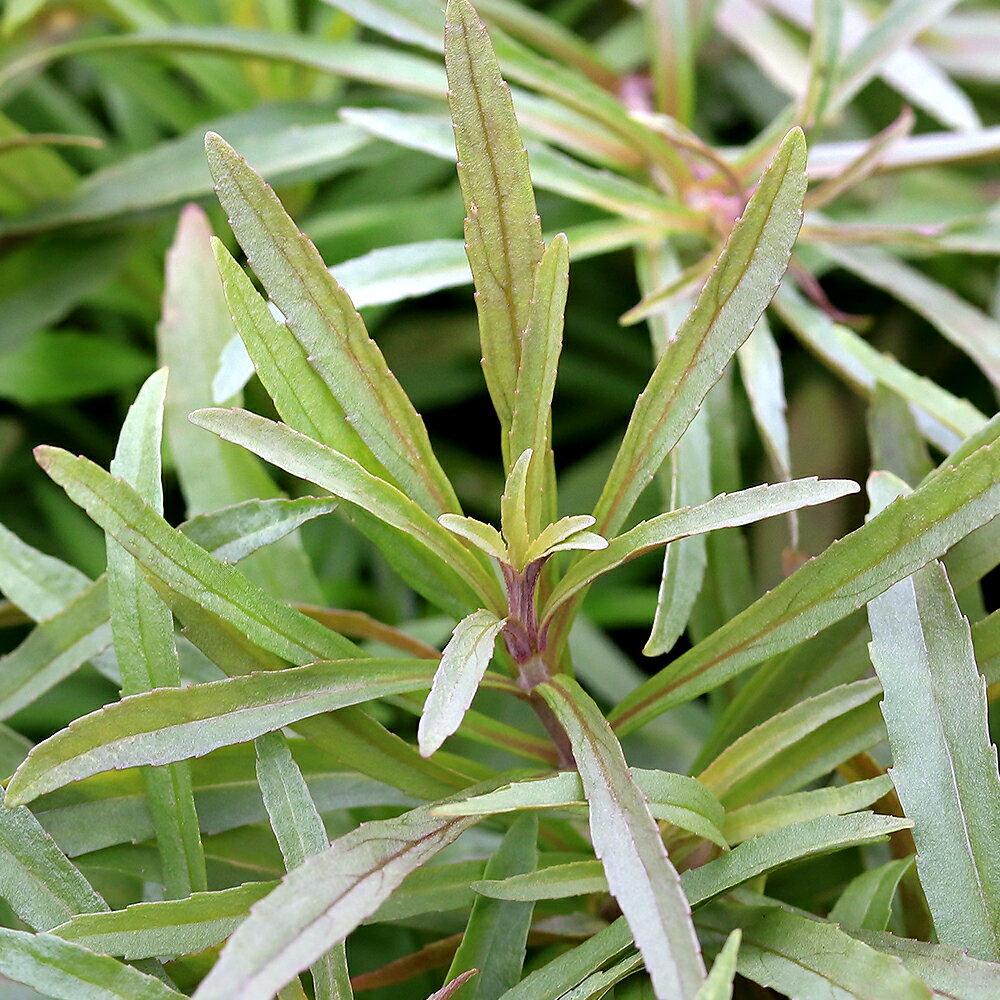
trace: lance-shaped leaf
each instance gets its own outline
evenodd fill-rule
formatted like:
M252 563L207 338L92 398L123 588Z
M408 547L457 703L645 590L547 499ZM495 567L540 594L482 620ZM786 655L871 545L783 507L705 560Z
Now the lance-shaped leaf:
M271 732L257 738L254 742L257 764L257 778L273 831L280 847L287 872L304 863L305 859L326 849L329 843L324 825L301 772L290 751L287 740L281 732ZM319 959L311 966L316 1000L351 1000L352 996L344 948L340 943Z
M82 946L48 934L35 935L0 927L0 974L33 988L44 996L59 1000L180 1000L184 995L159 980L106 955L100 955Z
M733 982L736 972L738 955L742 932L737 928L730 933L722 950L716 958L705 982L694 1000L731 1000L733 987Z
M27 924L37 930L48 930L77 914L107 910L107 905L76 867L69 861L28 808L14 808L0 801L0 893L17 915Z
M807 506L828 502L858 491L858 484L848 480L821 481L811 478L773 485L767 484L729 495L723 494L699 506L672 511L651 519L610 540L606 548L586 555L573 565L552 591L543 613L543 620L550 618L557 609L594 580L629 560L675 540L687 536L750 523Z
M691 831L727 849L728 842L721 832L725 813L715 796L695 778L664 771L630 768L630 773L644 796L654 818L664 820ZM526 780L507 785L488 794L434 808L437 815L491 815L526 809L559 808L584 805L586 801L582 781L578 772L565 771L551 777Z
M940 941L968 948L973 956L995 962L1000 954L1000 861L995 852L995 831L1000 820L1000 774L987 727L985 685L976 664L967 620L961 615L943 567L934 562L869 603L869 619L872 629L871 657L884 691L882 706L894 763L890 773L906 815L914 821L913 837L917 847L917 868ZM873 477L869 487L874 509L879 509L906 486L886 472Z
M309 356L288 326L275 319L263 297L258 293L246 272L239 266L221 241L213 237L213 248L226 299L233 322L257 373L284 421L301 432L349 456L377 475L387 475L345 417L344 411L333 392L310 361Z
M819 817L845 814L871 805L892 789L892 783L888 776L882 775L871 779L851 782L841 786L814 789L803 792L775 796L727 812L723 827L726 836L730 843L737 843L757 837L788 825Z
M850 881L828 916L829 921L839 924L846 929L855 929L882 931L887 928L891 915L893 898L900 881L913 865L915 858L912 856L895 860L863 872Z
M884 727L875 701L880 689L877 679L866 679L842 685L800 703L768 719L736 740L702 771L698 778L728 807L735 808L768 794L798 788L829 772L840 763L884 739Z
M109 611L115 650L122 678L122 694L129 695L157 688L179 687L180 675L171 613L147 581L134 557L111 537L107 537L107 575ZM177 762L165 770L146 769L143 774L160 857L165 895L178 898L206 888L205 862L191 785L190 767L186 762ZM110 471L132 485L155 511L162 513L161 446L167 373L163 368L147 380L126 416Z
M542 236L524 147L518 129L508 86L504 82L486 29L468 0L448 0L445 19L445 60L449 86L449 97L459 163L459 175L467 212L465 228L467 252L475 283L486 380L505 440L510 430L522 352L522 340L530 322L532 297L543 250Z
M891 834L912 825L909 820L867 813L842 817L821 817L772 832L739 845L730 852L683 874L680 880L685 895L693 907L755 878L799 861L855 846L874 843L885 839ZM598 862L578 862L560 865L499 881L480 881L473 884L476 891L496 898L533 900L557 898L606 890L609 884Z
M252 908L251 915L229 940L215 966L193 995L199 1000L228 1000L237 995L243 1000L270 1000L274 993L334 944L345 939L350 932L381 905L409 873L416 870L476 822L472 819L446 819L431 816L426 808L418 808L393 819L369 822L335 841L326 851L313 857L283 879L279 887Z
M705 978L705 970L686 899L677 874L667 856L659 831L643 796L629 772L620 745L597 706L574 680L561 676L536 688L568 735L589 806L589 823L595 852L603 864L610 889L626 917L654 985L654 990L661 999L693 997Z
M669 652L686 629L704 581L707 562L707 548L705 536L693 535L668 544L665 550L654 618L649 637L643 649L643 655L652 656ZM694 506L708 501L712 497L711 476L711 444L709 414L706 410L692 421L660 473L666 507L670 510Z
M90 584L57 613L42 620L16 648L0 658L0 718L7 718L26 706L89 660L97 656L111 644L112 636L108 616L108 598L106 580L101 579Z
M479 610L468 616L457 625L451 638L444 649L425 703L418 728L418 745L423 756L430 756L459 728L493 655L495 641L507 621L489 611Z
M993 1000L1000 988L1000 967L995 963L988 963L972 958L962 949L900 937L887 933L849 929L848 933L881 952L899 958L907 969L926 983L939 995L946 997L960 997L964 1000Z
M532 919L533 905L529 902L497 900L478 895L473 904L463 937L446 976L450 980L465 972L478 970L479 974L466 988L453 994L467 1000L495 1000L519 981L525 957L528 932ZM484 877L488 879L501 879L534 869L537 863L538 818L531 813L515 820L486 866Z
M249 883L220 891L195 893L185 899L138 903L112 912L76 916L52 930L53 934L93 950L131 960L159 956L179 956L200 951L220 942L230 935L248 915L250 906L275 888L277 881Z
M611 714L612 721L623 732L631 731L670 707L708 691L752 665L794 645L844 617L919 568L937 558L967 534L992 520L1000 511L1000 440L983 446L953 468L946 469L804 565L775 588L627 696Z
M271 544L314 518L328 514L337 508L337 501L328 497L302 497L295 499L250 500L197 516L179 526L180 530L218 560L228 563L236 563L261 548Z
M396 487L374 476L353 460L281 424L242 410L208 409L191 413L191 420L228 440L239 444L289 472L313 482L423 545L436 558L427 568L452 592L474 603L484 601L499 605L501 598L498 584L483 559L477 558L417 504Z
M106 531L133 554L153 578L226 621L253 642L286 660L304 663L314 659L358 656L359 650L353 643L270 597L235 568L221 563L169 525L130 487L83 457L75 457L60 449L41 446L34 453L48 474Z
M463 537L490 556L500 561L509 561L506 544L500 533L492 526L472 518L459 515L447 514L439 516L439 523L453 533Z
M523 569L526 564L525 558L531 537L527 518L526 503L526 494L529 468L533 457L532 449L526 449L512 462L500 500L501 530L506 543L510 562L516 569Z
M903 1000L931 1000L931 991L919 978L906 970L898 959L880 953L849 936L837 926L808 915L777 906L720 903L698 914L698 926L705 932L729 935L737 927L743 931L737 966L739 974L765 987L773 987L782 994L799 997L841 997L856 1000L883 1000L889 996ZM747 900L761 899L747 894Z
M101 771L147 764L159 765L205 754L219 747L249 740L310 716L403 691L417 690L429 686L435 662L412 659L394 660L363 659L322 662L301 667L250 674L180 689L159 689L127 698L74 721L68 728L36 746L8 784L7 800L12 804L23 804L46 792Z
M615 462L594 512L601 534L616 531L698 410L709 389L716 383L737 348L746 340L778 286L800 226L802 201L805 193L806 142L800 130L794 129L785 139L732 232L694 308L662 356L635 407Z
M205 144L218 195L247 258L322 379L326 382L348 419L382 465L420 506L435 515L459 509L455 494L432 451L423 421L391 372L346 293L328 271L317 251L285 212L277 198L256 172L220 137L209 132Z
M34 620L38 621L58 613L89 585L90 580L79 570L30 546L4 526L0 525L0 589L9 601Z
M537 535L545 513L556 509L555 478L547 474L551 453L551 407L561 346L569 273L569 248L565 234L555 236L546 249L537 272L527 328L524 335L519 363L509 438L509 453L512 458L530 448L533 457L529 467L526 491L526 516L530 535Z

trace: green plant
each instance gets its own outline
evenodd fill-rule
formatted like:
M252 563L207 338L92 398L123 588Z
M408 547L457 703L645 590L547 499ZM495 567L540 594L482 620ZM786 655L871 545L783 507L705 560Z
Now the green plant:
M153 374L126 418L110 473L55 447L36 450L41 465L107 534L108 573L94 583L4 532L5 592L40 625L6 662L0 695L9 714L89 658L120 679L125 697L33 747L10 779L0 820L0 868L11 910L31 930L1 929L0 971L55 997L302 997L304 969L315 997L350 997L344 940L372 965L383 924L426 941L354 987L412 982L413 996L426 996L425 969L447 982L435 997L728 997L740 975L791 996L986 997L996 992L1000 907L993 840L1000 790L979 672L998 680L997 614L968 623L954 597L975 608L980 578L995 564L1000 460L996 421L979 421L938 468L930 468L916 421L962 410L948 394L919 394L889 361L878 362L904 393L875 385L874 445L913 486L883 470L869 480L872 518L738 613L712 608L721 624L603 713L572 672L592 682L603 666L569 648L585 593L600 577L644 553L669 546L649 649L668 650L693 617L705 556L685 541L854 493L851 481L795 480L704 498L633 523L635 506L667 462L677 496L705 482L705 415L725 404L725 369L755 330L787 267L807 195L805 138L797 127L775 142L739 220L708 213L724 243L693 308L664 347L591 513L559 516L551 414L568 279L568 240L543 237L513 109L486 33L467 0L450 0L446 57L486 380L499 422L505 479L498 529L464 514L423 424L343 290L259 176L217 135L206 144L219 198L251 266L284 323L194 208L185 211L171 257L159 350L172 369L200 348L215 357L231 317L280 421L236 408L188 411L209 389ZM410 587L455 623L442 653L408 632L355 613L315 606L320 592L295 529L338 506ZM704 693L718 699L720 713L690 777L668 769L628 768L620 739L647 758L663 748L641 736ZM824 854L835 901L818 893L763 895L765 877ZM193 516L177 530L164 521L159 447L165 426ZM282 500L251 453L330 496ZM246 783L259 788L275 844L244 797ZM868 604L876 678L866 678L864 606ZM893 779L866 753L889 737ZM26 805L61 828L71 864ZM133 903L110 910L85 875ZM787 315L816 314L785 290ZM137 877L162 892L134 903ZM857 851L890 838L893 857ZM5 754L24 756L14 732L4 731ZM897 886L905 905L887 935ZM400 737L417 714L416 747ZM812 788L836 768L847 781Z

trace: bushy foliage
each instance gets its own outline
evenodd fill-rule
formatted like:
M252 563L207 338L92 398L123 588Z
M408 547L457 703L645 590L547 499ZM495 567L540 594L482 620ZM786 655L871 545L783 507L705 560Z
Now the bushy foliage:
M0 815L0 973L50 998L342 999L357 995L473 1000L710 1000L747 996L986 999L1000 994L1000 775L989 731L989 697L1000 678L1000 619L982 585L1000 558L1000 447L994 390L1000 382L1000 326L987 310L997 232L978 161L1000 150L990 95L962 91L952 76L990 82L979 46L1000 35L994 16L899 0L873 15L840 0L814 4L648 0L643 10L564 3L544 12L506 0L463 1L333 0L328 4L8 3L0 168L8 178L1 391L21 408L7 419L10 529L0 528L3 624L20 632L0 670L0 753L8 779ZM114 442L84 401L130 390L143 377ZM109 466L48 443L33 450L50 483L25 469L18 437L45 433ZM867 514L837 501L856 493L864 471ZM884 112L897 91L918 111ZM479 336L469 341L471 281Z

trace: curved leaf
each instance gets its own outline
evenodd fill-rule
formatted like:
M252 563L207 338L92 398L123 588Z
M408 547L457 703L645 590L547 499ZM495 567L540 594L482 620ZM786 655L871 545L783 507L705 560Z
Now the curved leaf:
M34 748L8 784L7 801L13 805L27 802L46 792L101 771L150 764L160 764L200 756L219 747L248 740L310 716L395 693L428 687L436 665L435 661L362 659L324 662L283 670L260 672L180 689L160 689L129 697L74 721L69 727Z
M599 709L578 684L563 675L537 686L536 691L543 697L568 735L589 806L589 821L594 850L602 862L610 889L625 914L659 998L692 998L705 978L705 969L691 919L689 905L643 795L629 773L621 747Z
M507 622L488 611L479 610L460 621L444 649L422 712L418 729L418 744L422 756L430 756L458 729L474 697L493 655L495 640Z

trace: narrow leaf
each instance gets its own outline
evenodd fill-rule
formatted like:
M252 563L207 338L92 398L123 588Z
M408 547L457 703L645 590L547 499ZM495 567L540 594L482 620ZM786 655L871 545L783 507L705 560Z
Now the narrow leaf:
M457 625L451 638L444 649L425 703L418 728L418 745L423 756L430 756L458 729L472 701L493 654L495 641L506 622L489 611L479 610L465 618Z
M459 162L459 176L466 205L466 245L476 287L485 376L505 439L510 430L522 352L522 339L531 319L530 305L543 250L542 236L527 161L508 88L502 77L487 31L468 0L449 0L445 17L445 58L449 87L449 98Z
M597 578L629 560L679 538L757 521L811 505L827 502L858 491L858 484L845 480L802 479L787 483L759 486L730 495L723 494L699 506L665 513L642 523L611 540L606 548L587 555L574 564L556 586L545 606L542 620L550 618L559 607Z
M5 801L0 806L0 893L17 915L32 928L42 931L50 929L79 913L89 913L108 909L107 905L78 870L59 849L28 808L14 808Z
M546 248L537 272L527 327L524 334L518 369L509 437L509 454L513 457L530 448L533 458L529 467L526 491L526 517L530 535L537 536L546 512L556 510L554 478L546 475L551 449L551 407L561 346L569 273L569 247L565 235L559 234Z
M186 899L139 903L111 912L76 916L55 928L52 933L64 939L105 954L119 956L130 960L163 956L180 956L200 951L220 942L230 935L246 917L252 904L274 889L277 882L252 882L220 891L195 893Z
M112 538L107 538L107 575L109 614L124 696L158 688L180 687L180 675L171 613L147 581L133 556ZM143 773L160 856L164 892L168 897L179 898L206 888L205 861L191 784L190 768L186 762L177 762L160 771L148 769ZM161 450L165 398L167 391L167 371L163 369L148 378L126 416L110 471L132 485L153 509L162 513Z
M643 795L654 818L670 822L714 842L725 850L729 843L720 831L725 815L718 801L697 779L669 772L630 768L631 775ZM492 815L525 809L560 808L585 805L586 799L582 782L578 773L567 771L551 777L527 780L504 786L488 794L454 802L434 809L438 815Z
M706 931L727 935L737 928L743 932L737 968L741 975L765 987L772 987L783 994L799 997L837 996L857 1000L882 1000L889 996L903 1000L931 1000L931 990L896 959L861 944L834 925L778 906L717 904L711 910L699 914L699 926Z
M854 929L884 931L888 925L891 915L892 901L900 881L913 865L913 856L888 862L863 872L850 881L827 918L849 930Z
M495 900L480 896L475 899L463 937L446 977L449 981L464 973L478 969L479 975L463 989L456 990L452 995L468 1000L495 1000L520 980L525 957L527 939L533 908L531 903ZM530 814L518 818L510 827L496 852L486 865L484 877L488 879L501 879L534 869L537 861L538 818Z
M487 601L499 607L500 595L498 583L487 567L417 504L393 485L374 476L353 460L283 425L245 410L198 410L190 416L192 421L228 440L239 444L293 474L313 482L423 545L436 559L427 567L454 593L473 603Z
M160 689L129 697L77 720L66 729L35 747L10 781L7 796L10 804L23 804L50 790L99 772L146 764L159 765L202 755L221 746L243 742L310 716L388 695L429 686L434 661L365 659L321 662L307 666L258 673L177 689Z
M993 961L1000 955L1000 865L994 849L994 831L1000 819L1000 775L986 720L985 684L976 664L967 620L961 615L943 567L934 562L873 600L868 607L873 639L870 653L884 691L882 706L894 762L890 773L906 815L914 821L913 837L917 847L917 869L941 942L968 948L973 956ZM894 477L882 473L869 487L876 511L896 493Z
M313 364L339 402L352 425L378 459L420 506L434 515L459 509L453 490L433 454L423 421L390 371L377 345L372 341L348 296L327 270L315 247L301 234L269 187L223 139L209 132L206 147L219 198L250 263Z
M611 714L612 721L626 733L671 707L717 686L750 666L793 645L831 625L943 553L971 531L993 519L1000 510L1000 441L981 447L955 467L947 469L800 568L778 586L626 697Z
M0 974L31 987L54 1000L179 1000L183 995L159 980L108 956L97 954L79 945L48 934L35 935L0 927Z
M722 950L716 958L705 982L694 1000L731 1000L733 987L733 982L736 972L738 955L742 932L737 928L730 933Z
M199 1000L226 1000L237 995L243 1000L270 1000L273 994L335 943L342 941L359 923L376 911L408 874L420 867L476 821L468 819L439 819L420 808L393 819L370 822L335 841L326 851L307 860L304 864L285 877L280 886L253 907L250 915L227 943L218 962L193 995Z
M301 772L292 755L285 737L281 732L272 732L257 738L254 742L257 764L257 776L265 806L285 863L286 871L290 871L302 864L307 857L320 853L328 847L329 841L321 818ZM351 1000L352 995L344 948L341 943L319 958L311 968L316 1000Z
M572 747L589 806L589 822L595 852L603 864L610 890L623 910L653 982L655 992L662 1000L693 997L706 976L688 905L678 877L667 856L657 826L640 791L628 771L621 748L599 709L578 684L563 675L537 688L566 731Z
M746 340L774 292L785 269L799 228L805 187L806 148L802 132L796 129L788 134L727 241L718 262L695 307L657 365L634 410L613 467L594 512L601 534L617 530L697 411L709 389L716 382L737 348Z

